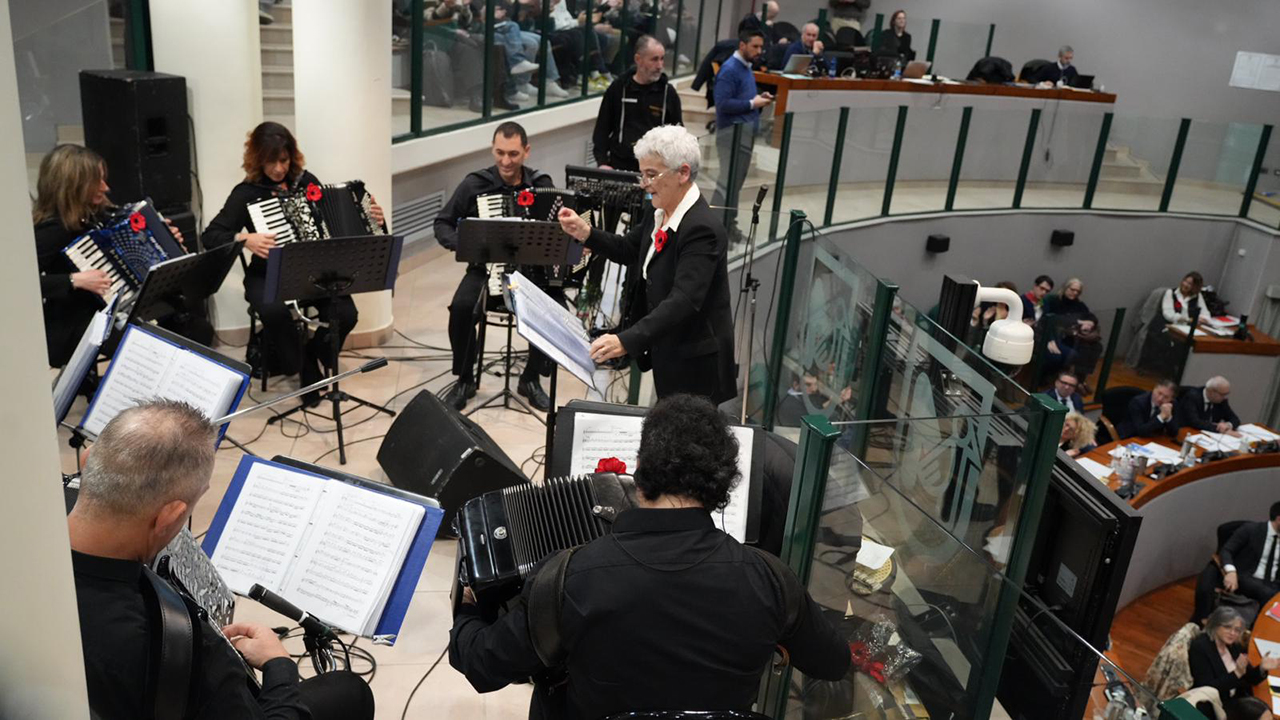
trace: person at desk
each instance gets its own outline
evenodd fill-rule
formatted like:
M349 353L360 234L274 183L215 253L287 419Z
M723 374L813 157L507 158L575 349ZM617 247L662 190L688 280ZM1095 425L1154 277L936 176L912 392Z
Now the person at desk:
M819 38L819 27L814 23L807 23L803 26L800 42L792 44L787 48L782 60L782 67L786 67L791 58L796 55L810 55L812 59L810 65L818 67L822 75L827 75L827 62L823 55L824 45Z
M1236 529L1229 539L1219 548L1219 558L1222 564L1223 576L1223 587L1229 592L1237 592L1258 602L1259 606L1280 591L1280 516L1280 502L1271 504L1268 522L1257 521L1245 523Z
M1182 324L1189 325L1193 316L1200 312L1207 312L1207 306L1201 292L1203 285L1203 277L1199 272L1193 271L1186 274L1180 282L1177 288L1171 288L1165 291L1161 301L1161 312L1167 324Z
M898 10L891 16L889 31L879 34L879 46L875 53L880 56L899 58L904 66L909 62L915 60L917 54L911 47L911 35L906 31L907 15L905 10Z
M1074 411L1067 413L1064 421L1060 437L1060 448L1070 457L1078 457L1094 450L1097 446L1095 441L1096 433L1096 424L1081 413Z
M1136 396L1128 403L1126 416L1117 429L1122 438L1135 437L1147 438L1160 436L1171 437L1176 435L1177 427L1174 421L1174 407L1173 402L1177 388L1176 383L1170 379L1161 379L1151 391Z
M1069 45L1063 45L1058 52L1057 62L1046 67L1038 79L1042 82L1049 82L1055 85L1070 85L1078 73L1076 69L1072 64L1074 56L1073 48Z
M1225 377L1215 376L1207 381L1203 388L1193 388L1185 392L1178 402L1176 413L1177 428L1189 427L1198 430L1226 433L1239 438L1240 434L1235 430L1240 424L1240 419L1229 406L1230 383Z
M1073 372L1064 370L1058 373L1052 390L1041 393L1045 397L1067 406L1068 410L1083 413L1083 400L1077 389L1080 381Z
M1253 686L1264 681L1268 672L1280 666L1280 658L1266 656L1257 667L1248 662L1247 650L1241 642L1245 628L1245 619L1233 607L1221 606L1209 614L1205 631L1190 642L1187 652L1193 687L1211 687L1217 689L1224 704L1235 699L1248 696Z

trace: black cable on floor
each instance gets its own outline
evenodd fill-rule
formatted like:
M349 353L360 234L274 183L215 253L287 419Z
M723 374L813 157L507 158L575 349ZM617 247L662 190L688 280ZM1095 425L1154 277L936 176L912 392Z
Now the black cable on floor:
M423 683L444 657L448 649L447 645L440 655L424 674L411 691L407 699L401 716L401 720L405 720L411 702L414 696Z

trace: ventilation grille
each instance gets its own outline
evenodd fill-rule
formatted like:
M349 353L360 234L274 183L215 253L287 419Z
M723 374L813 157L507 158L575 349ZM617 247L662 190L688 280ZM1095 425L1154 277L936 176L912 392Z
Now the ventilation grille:
M596 167L597 165L593 151L593 144L592 139L588 138L586 144L585 156L583 162L583 166L590 167Z
M406 244L434 238L433 224L436 217L441 212L446 201L445 192L440 190L393 207L394 229L396 233L403 236Z

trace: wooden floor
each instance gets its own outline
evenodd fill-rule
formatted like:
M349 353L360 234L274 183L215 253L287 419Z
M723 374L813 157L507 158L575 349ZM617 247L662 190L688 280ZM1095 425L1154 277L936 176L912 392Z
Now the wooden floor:
M1141 684L1143 680L1155 656L1168 638L1189 620L1193 610L1195 576L1159 588L1133 601L1116 615L1111 629L1111 650L1105 653L1108 658Z

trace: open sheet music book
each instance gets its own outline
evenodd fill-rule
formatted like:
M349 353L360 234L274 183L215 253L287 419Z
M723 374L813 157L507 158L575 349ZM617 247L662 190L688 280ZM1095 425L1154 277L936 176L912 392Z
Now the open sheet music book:
M154 398L183 401L195 407L212 420L235 411L250 382L249 367L175 334L151 325L129 325L113 357L106 373L80 425L81 430L90 437L96 437L117 414L146 400Z
M591 342L579 319L564 306L556 302L526 277L517 271L509 274L510 295L517 320L517 333L559 365L565 368L590 388L597 388L596 377L598 369L589 352Z
M255 457L243 457L202 545L232 592L246 596L252 584L259 583L329 625L358 635L393 644L443 515L442 509L406 499L407 493L384 492Z
M56 422L63 422L73 402L77 391L97 359L101 346L106 343L112 328L112 320L114 315L115 297L106 306L95 314L86 328L73 354L56 379L53 389Z

